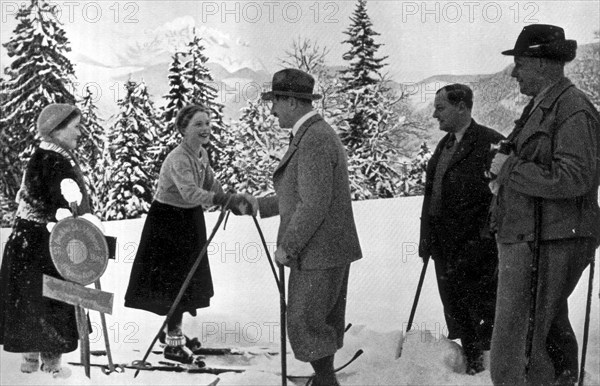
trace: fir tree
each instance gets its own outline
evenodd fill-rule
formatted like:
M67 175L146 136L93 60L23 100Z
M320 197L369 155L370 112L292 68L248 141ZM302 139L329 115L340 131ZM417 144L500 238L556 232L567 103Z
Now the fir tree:
M194 29L194 34L193 38L188 45L188 49L185 66L184 76L190 91L190 103L201 105L207 107L211 110L211 124L212 130L210 143L206 146L212 165L219 179L221 171L225 169L231 160L226 157L222 136L226 128L223 118L223 112L224 106L218 102L218 91L214 86L215 83L209 70L206 66L208 58L203 52L205 49L200 38L196 35Z
M43 108L51 103L75 103L73 92L74 71L73 66L65 54L70 51L69 42L57 16L57 7L44 0L32 0L21 6L16 15L18 22L11 38L4 46L12 62L5 70L6 77L3 81L0 90L0 99L2 114L0 125L3 129L2 144L0 151L0 164L2 184L2 193L5 197L14 198L19 187L24 166L39 140L36 131L36 121Z
M181 53L177 52L173 55L168 77L170 86L168 94L163 97L168 101L162 114L162 118L164 130L159 133L158 142L150 148L150 152L155 155L156 160L154 173L158 175L160 168L166 157L178 144L181 139L180 131L175 129L175 122L178 112L185 106L189 104L190 94L190 90L186 85L184 73L185 69L179 59Z
M184 74L185 70L179 58L181 54L180 52L176 52L173 56L171 65L169 69L169 73L168 77L169 81L169 92L164 97L167 101L163 116L163 120L166 125L173 124L180 109L189 104L190 90L187 88Z
M88 87L80 104L82 116L81 121L81 127L83 142L76 151L85 178L88 191L92 200L93 208L96 212L101 212L102 201L101 197L105 188L104 177L104 173L106 165L104 161L106 136L104 129L99 122L103 121L97 115L97 107L94 101L94 95Z
M152 200L156 176L153 172L155 168L155 161L147 150L156 139L160 126L155 109L150 99L144 82L138 83L130 80L125 84L126 96L118 102L120 109L116 122L109 130L108 140L111 163L107 171L107 182L109 187L104 208L104 218L108 220L115 220L135 218L148 211Z
M263 196L274 192L272 181L272 173L282 157L287 146L288 134L280 129L265 102L259 100L255 102L249 101L248 106L242 109L242 115L238 123L232 127L230 139L226 144L226 148L232 161L223 172L221 181L225 187L238 191L244 191L257 196Z
M395 106L405 95L396 96L387 86L387 82L380 71L385 65L384 61L387 57L376 57L381 44L375 44L374 37L380 35L372 29L373 25L367 13L366 0L358 0L352 16L350 27L344 32L349 38L343 42L351 45L350 50L342 56L348 63L348 68L342 71L342 79L341 92L336 93L336 104L341 107L331 115L335 125L339 131L340 137L348 152L351 187L354 199L363 199L396 196L401 175L393 166L398 157L396 146L390 135L399 128L400 117Z
M349 96L341 109L343 113L337 116L334 126L338 129L339 135L348 152L349 174L351 182L351 188L354 199L362 199L394 197L397 192L400 175L393 166L398 157L395 143L391 139L390 134L402 123L392 106L399 101L392 100L389 94L381 89L380 85L370 85L358 90L350 90L345 94Z
M343 33L348 35L348 39L342 42L350 44L352 48L343 55L343 59L349 62L349 68L342 70L342 78L345 84L345 89L357 89L378 83L381 76L380 70L387 64L383 63L387 56L379 58L377 56L377 50L382 46L374 42L374 36L381 35L372 29L373 25L367 13L366 4L366 0L358 0L353 14L350 18L352 25Z
M408 165L408 169L404 175L403 180L402 193L405 195L423 195L426 178L426 174L427 164L431 157L432 153L426 142L423 142L417 154L412 162Z

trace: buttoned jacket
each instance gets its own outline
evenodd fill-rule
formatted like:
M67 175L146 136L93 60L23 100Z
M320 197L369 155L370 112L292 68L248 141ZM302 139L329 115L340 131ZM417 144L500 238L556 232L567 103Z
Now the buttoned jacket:
M500 186L494 212L498 228L497 241L503 243L532 241L534 237L534 197L542 198L541 222L541 240L549 240L579 237L590 237L600 240L600 211L598 205L598 196L600 124L600 116L587 97L564 77L552 87L536 107L532 110L523 126L510 135L515 146L515 151L504 164L498 176Z
M486 174L491 161L491 154L490 145L497 143L504 138L501 134L472 120L450 161L442 178L441 189L441 212L438 220L445 230L443 239L454 244L460 244L467 241L478 240L482 237L489 237L488 216L492 195L489 189ZM427 165L424 199L422 208L419 253L421 257L431 257L431 238L430 217L429 213L435 173L440 156L450 137L449 133L441 139Z
M324 269L343 266L362 257L358 236L354 220L350 192L346 154L345 150L337 134L323 119L320 115L315 115L302 124L273 174L273 178L276 195L259 199L261 218L280 214L280 222L277 239L278 247L282 247L291 258L291 264L296 264L301 269Z

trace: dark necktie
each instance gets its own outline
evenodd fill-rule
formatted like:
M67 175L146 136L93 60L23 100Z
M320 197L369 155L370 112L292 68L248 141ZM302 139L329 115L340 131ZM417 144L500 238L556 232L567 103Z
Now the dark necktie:
M289 144L287 145L291 145L291 144L293 140L294 136L292 132L290 132L289 139Z

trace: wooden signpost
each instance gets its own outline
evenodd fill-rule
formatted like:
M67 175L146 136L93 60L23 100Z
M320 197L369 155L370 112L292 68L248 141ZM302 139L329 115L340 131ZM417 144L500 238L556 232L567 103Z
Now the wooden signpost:
M86 377L90 378L90 354L88 320L85 309L90 309L100 312L101 321L108 359L108 373L115 371L110 348L105 317L105 313L112 314L113 300L113 294L101 290L100 279L107 266L109 255L109 249L105 238L101 230L89 221L77 216L75 204L70 206L74 217L66 218L58 222L51 231L49 244L52 260L58 272L65 280L59 279L45 275L43 281L43 295L75 306L76 317L80 343L81 361L84 365ZM93 283L95 284L95 289L84 287Z

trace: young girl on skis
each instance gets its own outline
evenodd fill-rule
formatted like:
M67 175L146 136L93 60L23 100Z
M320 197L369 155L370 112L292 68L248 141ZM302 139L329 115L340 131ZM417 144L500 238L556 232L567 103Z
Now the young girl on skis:
M188 273L206 242L206 231L203 208L215 205L226 205L236 214L252 214L256 205L252 196L224 193L209 164L207 153L203 146L209 143L211 131L209 110L199 105L190 105L183 108L176 117L175 127L183 136L181 143L166 157L160 171L157 191L145 222L138 251L135 258L125 299L125 307L141 309L160 315L166 315L181 288ZM174 314L168 322L164 358L185 363L195 363L194 350L201 347L197 338L189 340L182 332L182 320L184 311L196 316L196 309L208 307L214 294L209 261L205 256L201 262Z

